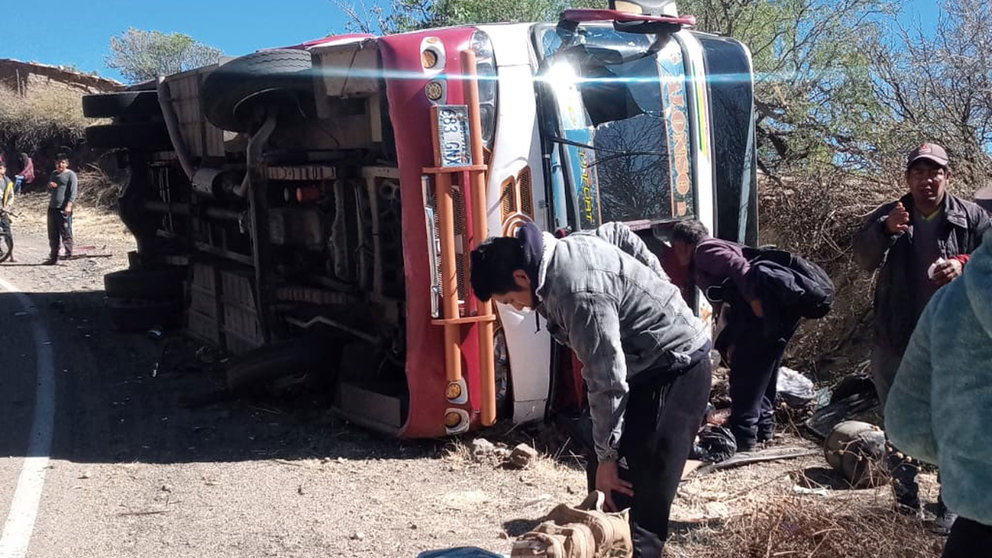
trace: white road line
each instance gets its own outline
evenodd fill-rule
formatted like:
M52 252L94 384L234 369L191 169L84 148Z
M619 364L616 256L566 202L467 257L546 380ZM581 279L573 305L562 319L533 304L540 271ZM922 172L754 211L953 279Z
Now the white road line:
M55 381L53 352L50 343L50 337L38 311L29 298L14 285L0 278L0 287L14 294L28 315L36 348L37 384L33 422L29 442L9 513L0 536L0 558L22 558L26 556L38 511L47 467L52 445L55 410Z

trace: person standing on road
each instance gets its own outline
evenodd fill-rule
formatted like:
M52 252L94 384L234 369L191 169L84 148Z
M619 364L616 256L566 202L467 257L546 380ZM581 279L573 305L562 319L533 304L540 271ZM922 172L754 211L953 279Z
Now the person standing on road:
M740 244L712 237L700 221L688 220L676 223L671 232L670 241L679 263L690 268L694 282L722 313L728 311L727 324L716 344L731 368L729 379L732 407L728 425L735 438L738 451L752 451L758 443L771 440L774 432L773 407L776 395L778 373L786 347L797 328L800 316L794 309L766 307L765 301L775 307L774 298L759 291L759 282L748 276L754 267L744 254ZM721 291L717 298L714 287Z
M78 189L78 181L75 173L68 169L69 161L67 156L59 155L56 160L56 170L52 172L48 185L50 192L50 201L48 211L48 233L50 245L50 257L44 263L48 265L56 265L59 256L60 244L65 247L65 259L71 258L73 247L72 225L73 205Z
M960 279L937 291L925 308L913 333L891 388L884 412L886 430L895 444L923 460L938 465L941 471L943 495L949 507L960 515L953 525L943 553L944 558L977 556L992 547L992 436L987 425L992 421L992 394L987 387L992 383L992 233L987 232L983 243L974 253Z
M7 178L5 162L0 161L0 229L4 229L12 239L12 234L11 223L7 213L13 202L15 188L14 183ZM17 261L11 248L9 255L9 261L13 262Z
M519 310L533 309L546 320L546 328L557 341L571 348L583 364L582 375L587 387L593 432L594 456L589 460L590 488L605 492L607 512L630 506L630 522L635 558L661 556L668 530L670 509L709 395L711 378L708 329L694 316L645 243L622 224L608 223L589 233L574 234L560 240L528 223L514 237L490 238L471 253L471 285L478 299L510 305Z
M883 408L913 330L924 307L938 289L960 276L970 253L979 246L984 231L989 228L989 218L979 206L949 193L947 189L951 181L951 169L945 148L933 143L927 143L910 152L904 177L910 191L898 200L886 203L871 213L853 239L855 261L868 272L879 271L874 297L874 336L871 360L871 372ZM918 463L889 445L889 459L898 511L921 516L922 509L918 494ZM938 527L947 528L954 519L941 505Z

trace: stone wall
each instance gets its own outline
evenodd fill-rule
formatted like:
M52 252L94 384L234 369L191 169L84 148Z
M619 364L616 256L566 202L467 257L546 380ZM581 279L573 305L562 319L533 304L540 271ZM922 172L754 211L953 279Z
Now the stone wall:
M59 67L35 63L29 63L11 59L0 59L0 85L5 87L22 95L26 95L29 91L56 88L64 89L84 94L117 91L123 89L124 85L114 80L109 79Z

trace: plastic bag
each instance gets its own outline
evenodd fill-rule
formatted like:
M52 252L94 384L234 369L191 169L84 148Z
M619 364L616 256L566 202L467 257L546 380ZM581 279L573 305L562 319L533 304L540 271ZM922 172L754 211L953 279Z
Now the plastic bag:
M734 436L728 428L710 425L706 425L699 431L698 442L694 445L690 454L691 459L712 463L717 463L730 458L738 451Z
M777 399L783 401L789 406L795 408L800 408L804 407L812 401L816 396L813 386L813 382L800 373L787 367L780 367L776 386L777 392Z

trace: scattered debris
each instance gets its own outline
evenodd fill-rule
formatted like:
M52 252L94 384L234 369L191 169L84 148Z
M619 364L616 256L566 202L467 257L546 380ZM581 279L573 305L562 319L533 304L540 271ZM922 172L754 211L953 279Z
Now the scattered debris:
M869 488L881 485L887 476L884 471L885 434L878 426L858 421L845 421L836 425L824 443L824 455L828 464L843 475L846 480L855 488Z
M511 468L522 469L528 467L538 456L538 452L527 444L521 443L514 448L504 463L504 466Z
M729 506L722 502L710 502L704 505L704 511L707 518L726 518L730 516L731 512Z
M694 444L689 458L710 463L717 463L731 458L737 451L736 439L727 427L715 426L707 424L702 428L697 436L697 442Z
M546 493L539 496L528 501L524 502L523 507L525 508L529 507L548 501L552 499L552 495Z
M486 439L481 437L473 440L471 444L471 453L474 460L479 461L491 455L495 452L495 446Z
M879 401L873 387L871 392L855 393L838 400L835 398L831 403L815 412L805 423L806 428L812 433L821 439L825 439L836 425L856 415L869 411L878 406Z
M790 407L797 409L803 408L815 399L816 394L812 380L797 371L787 367L780 367L778 373L778 377L776 385L777 395L777 399L783 401Z
M798 485L794 485L793 489L793 493L801 495L815 495L823 497L828 497L829 495L828 489L825 487L811 488Z
M752 452L744 452L738 453L729 459L718 463L712 463L699 468L696 472L695 476L701 476L717 470L727 469L755 463L797 458L812 455L818 454L820 450L795 447L789 447L785 448L774 448Z

